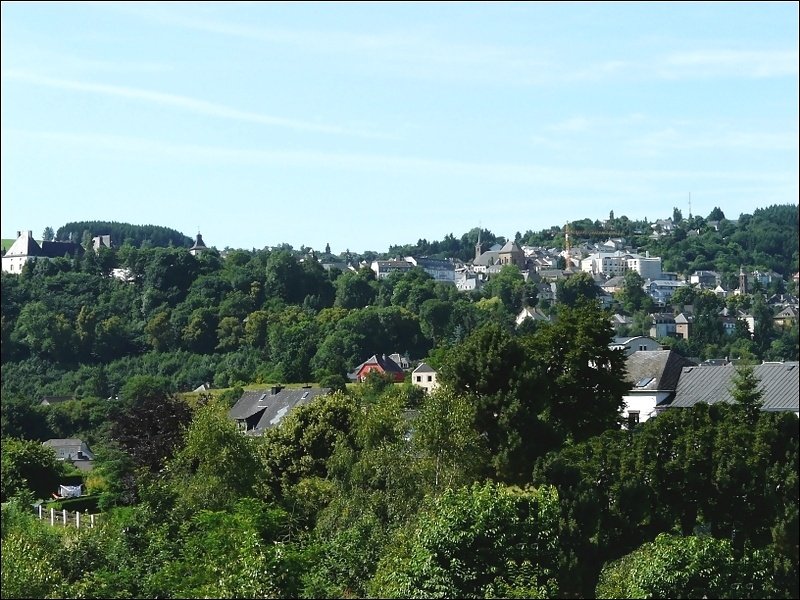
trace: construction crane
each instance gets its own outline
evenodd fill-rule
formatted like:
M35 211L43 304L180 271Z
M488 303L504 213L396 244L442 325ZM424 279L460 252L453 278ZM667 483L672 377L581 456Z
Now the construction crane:
M613 230L607 230L580 230L576 233L582 237L599 236L604 236L623 235L621 232ZM564 227L565 245L565 251L568 268L569 266L570 258L571 243L570 239L571 235L570 223L566 222Z
M602 230L580 230L574 233L581 236L579 237L604 236L624 235L621 232L608 229L604 229ZM565 245L565 249L568 253L571 247L570 237L573 232L571 231L569 222L566 222L564 227Z

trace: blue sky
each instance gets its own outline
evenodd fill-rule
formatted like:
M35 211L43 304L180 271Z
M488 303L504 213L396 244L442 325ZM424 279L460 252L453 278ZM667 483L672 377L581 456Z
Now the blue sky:
M610 213L651 220L671 215L674 206L704 216L718 205L731 219L762 206L798 202L798 3L349 3L2 3L2 237L30 228L38 238L44 228L81 220L107 220L168 226L192 236L199 230L208 245L250 249L285 243L300 247L385 251L391 245L458 236L479 224L504 237L581 218L606 219Z

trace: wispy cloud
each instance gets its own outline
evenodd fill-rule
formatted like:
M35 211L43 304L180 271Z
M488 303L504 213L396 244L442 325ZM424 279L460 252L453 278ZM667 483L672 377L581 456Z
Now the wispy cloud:
M700 76L727 75L755 78L793 76L798 74L798 50L735 50L722 48L720 49L703 49L686 52L678 52L667 55L660 60L660 72L665 76L694 75Z
M216 118L240 121L313 133L387 139L393 136L382 133L280 117L241 110L227 106L190 97L131 87L53 78L17 70L7 70L2 73L3 79L63 90L110 96L165 106L192 113Z
M232 165L314 169L442 176L535 186L555 186L567 190L578 190L589 193L600 191L632 194L641 193L649 189L691 180L727 185L735 181L756 185L791 185L795 183L786 172L776 171L649 169L616 169L585 167L568 168L537 164L483 162L377 154L242 149L207 145L166 143L146 138L64 132L36 132L24 130L14 130L7 132L23 138L49 142L62 150L76 147L118 160L124 154L140 160L172 160L178 162L207 163Z

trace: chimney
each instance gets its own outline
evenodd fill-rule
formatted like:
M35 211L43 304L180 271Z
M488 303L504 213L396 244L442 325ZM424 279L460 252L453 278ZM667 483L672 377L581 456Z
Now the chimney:
M20 236L21 238L22 232L22 231L17 230L16 234L18 239Z
M27 231L27 235L30 239L31 238L33 237L32 232L33 231L29 230Z

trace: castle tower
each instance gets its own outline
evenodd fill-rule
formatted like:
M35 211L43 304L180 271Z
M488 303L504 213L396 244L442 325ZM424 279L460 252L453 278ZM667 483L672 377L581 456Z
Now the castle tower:
M194 256L199 254L208 249L208 248L204 243L201 234L198 232L195 243L190 249L189 252Z

